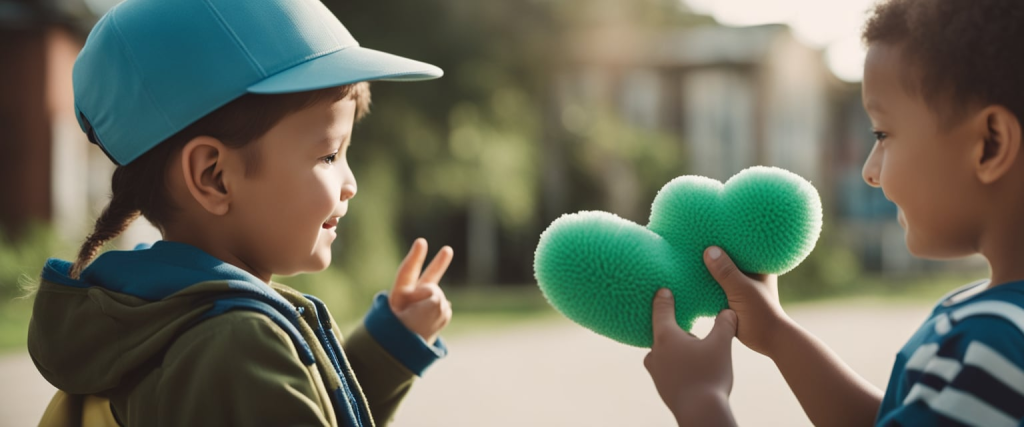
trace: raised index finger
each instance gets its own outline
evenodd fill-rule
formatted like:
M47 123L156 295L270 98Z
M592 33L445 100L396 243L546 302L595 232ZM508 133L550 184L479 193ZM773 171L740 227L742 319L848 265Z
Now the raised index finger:
M427 242L423 238L418 238L401 264L398 271L394 288L396 291L415 288L420 274L427 250Z

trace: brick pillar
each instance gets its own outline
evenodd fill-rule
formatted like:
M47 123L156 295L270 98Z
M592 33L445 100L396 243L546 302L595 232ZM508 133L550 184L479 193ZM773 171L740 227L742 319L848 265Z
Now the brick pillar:
M43 27L14 30L8 29L0 30L0 78L0 228L6 234L17 237L30 221L47 221L51 220L50 181L51 147L51 129L46 94L47 69L46 62L47 42L46 31Z

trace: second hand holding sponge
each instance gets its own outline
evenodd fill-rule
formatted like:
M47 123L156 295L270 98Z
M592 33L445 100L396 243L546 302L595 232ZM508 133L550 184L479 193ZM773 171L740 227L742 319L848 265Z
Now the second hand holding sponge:
M670 288L675 296L677 321L683 329L690 330L698 317L713 317L728 306L725 294L705 267L703 260L704 249L710 246L722 247L743 272L781 275L795 268L812 250L820 234L822 222L820 197L814 187L800 176L779 168L758 166L741 171L725 183L701 176L682 176L671 181L660 190L653 203L649 224L645 227L606 212L590 211L564 215L553 222L541 236L535 256L534 267L539 286L551 305L573 321L597 333L631 346L648 347L652 346L651 305L654 294L659 288Z

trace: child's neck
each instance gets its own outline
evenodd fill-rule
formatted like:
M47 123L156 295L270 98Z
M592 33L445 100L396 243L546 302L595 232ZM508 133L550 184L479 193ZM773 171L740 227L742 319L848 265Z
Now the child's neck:
M1002 221L993 221L986 236L981 239L979 252L987 259L990 269L990 279L989 288L1012 282L1024 280L1024 239L1024 222L1019 218Z
M188 244L197 248L222 261L235 266L251 274L264 283L270 284L271 280L271 273L262 273L247 263L227 248L222 245L213 244L210 239L194 233L177 233L171 230L165 230L163 234L163 240Z

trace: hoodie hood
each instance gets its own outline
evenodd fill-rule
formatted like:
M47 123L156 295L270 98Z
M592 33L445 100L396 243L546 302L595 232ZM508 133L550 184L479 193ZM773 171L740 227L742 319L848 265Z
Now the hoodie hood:
M112 251L102 254L83 272L79 280L69 278L70 262L57 259L48 260L43 270L29 329L29 351L39 371L55 387L72 394L100 394L130 381L133 374L153 362L158 363L165 349L183 332L206 317L219 299L241 296L262 301L283 315L276 322L280 323L295 338L299 334L287 324L297 320L296 307L272 288L244 270L222 261L189 244L161 241L149 247L141 246L131 251Z

